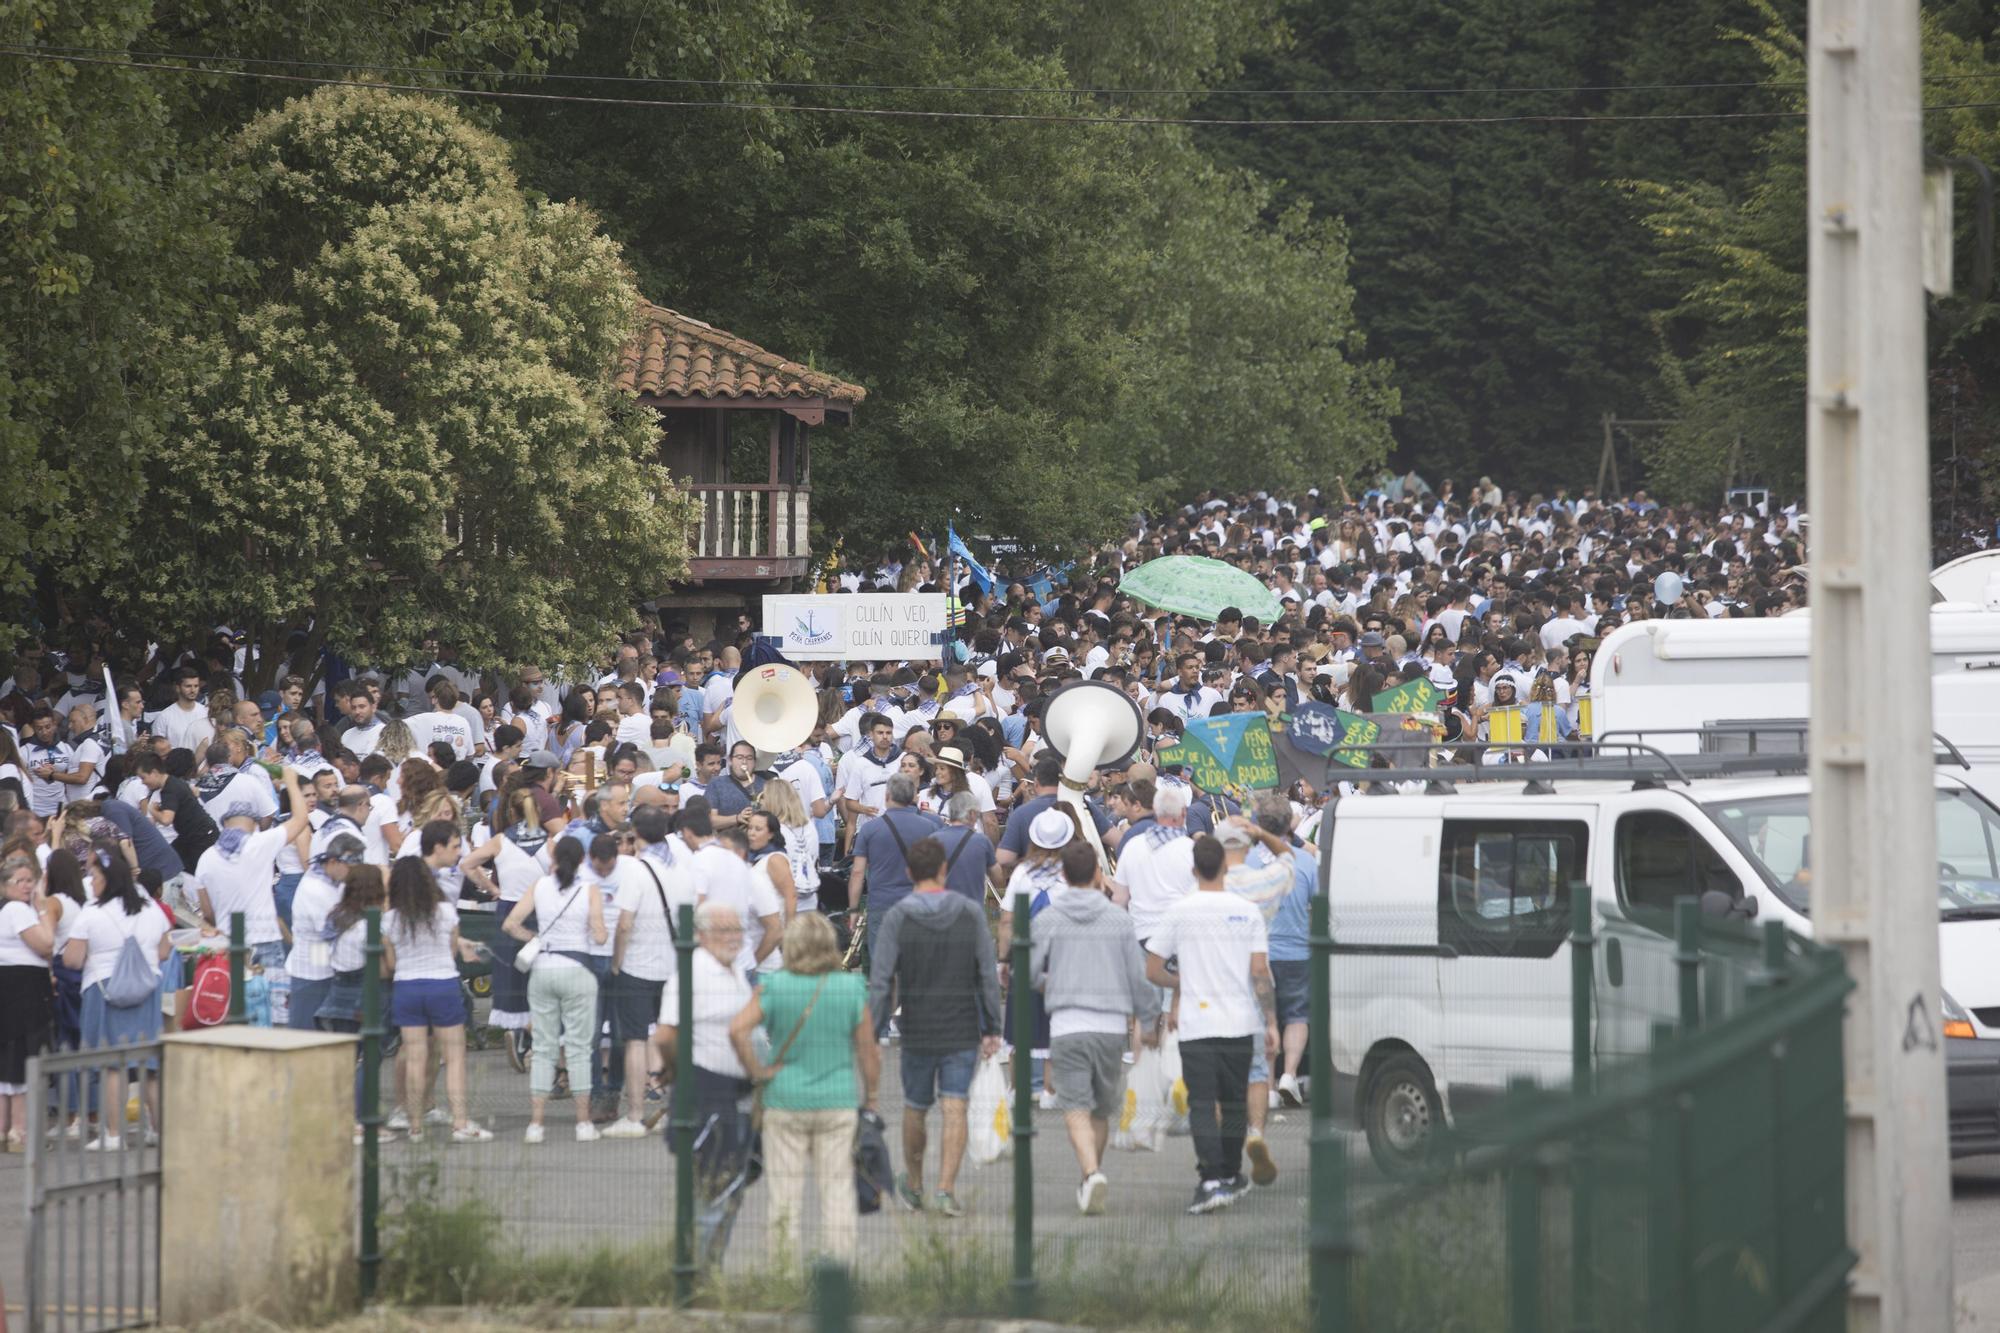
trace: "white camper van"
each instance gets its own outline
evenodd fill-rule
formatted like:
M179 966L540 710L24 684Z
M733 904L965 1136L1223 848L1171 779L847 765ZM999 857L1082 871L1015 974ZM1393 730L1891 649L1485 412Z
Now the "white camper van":
M1619 768L1608 758L1575 765L1528 765L1434 794L1355 795L1337 803L1323 856L1334 938L1332 1058L1337 1104L1351 1108L1378 1164L1389 1173L1410 1170L1423 1158L1432 1132L1525 1075L1547 1085L1567 1082L1571 1065L1571 927L1573 894L1588 893L1603 917L1665 916L1679 898L1724 895L1733 915L1782 920L1794 932L1811 934L1809 796L1800 755L1755 762L1778 776L1661 780L1662 766L1612 781L1595 776ZM2000 1153L2000 921L2000 810L1972 788L1963 769L1938 767L1935 779L1944 1010L1939 1020L1947 1040L1953 1154ZM1673 1014L1671 964L1663 926L1657 949L1626 947L1623 966L1596 968L1593 1035L1595 1058L1606 1061L1646 1050L1654 1020ZM1529 784L1565 768L1587 770L1588 778Z
M1802 723L1809 715L1809 611L1770 620L1646 620L1616 629L1601 643L1590 670L1593 723L1596 736L1646 734L1640 738L1672 754L1725 746L1728 723L1786 720ZM2000 615L1975 609L1938 607L1930 615L1934 730L1954 743L1975 764L2000 764Z

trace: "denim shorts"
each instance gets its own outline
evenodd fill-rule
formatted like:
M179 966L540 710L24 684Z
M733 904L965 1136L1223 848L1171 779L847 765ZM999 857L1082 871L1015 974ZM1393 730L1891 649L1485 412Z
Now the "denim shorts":
M398 1027L427 1027L446 1028L463 1026L466 1020L465 1005L458 980L437 978L404 980L395 984L390 1007L391 1022Z
M158 995L151 996L136 1006L122 1008L111 1006L105 996L103 983L95 983L81 993L80 1032L82 1045L87 1048L157 1040L162 1026L162 1009Z
M1280 1027L1309 1021L1311 961L1272 960L1269 965L1273 976L1277 1015Z
M966 1100L978 1061L977 1047L943 1054L913 1053L907 1050L901 1051L901 1076L905 1109L928 1110L938 1098Z

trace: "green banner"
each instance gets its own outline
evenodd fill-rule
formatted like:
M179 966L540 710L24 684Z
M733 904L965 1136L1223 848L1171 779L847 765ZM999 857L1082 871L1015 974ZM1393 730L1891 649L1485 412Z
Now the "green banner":
M1267 719L1261 712L1189 720L1180 742L1158 748L1156 755L1161 765L1181 764L1190 782L1203 791L1215 793L1275 788L1281 783L1276 756Z
M1380 738L1381 729L1379 724L1369 718L1342 710L1335 710L1341 726L1340 748L1329 756L1333 761L1357 769L1368 767L1371 757L1367 749L1346 747L1366 747L1375 744Z
M1428 679L1419 678L1373 696L1370 711L1380 714L1405 714L1434 712L1441 693Z

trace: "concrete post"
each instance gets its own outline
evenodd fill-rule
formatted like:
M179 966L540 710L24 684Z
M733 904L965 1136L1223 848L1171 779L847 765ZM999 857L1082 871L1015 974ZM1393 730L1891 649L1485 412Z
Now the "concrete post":
M347 1036L237 1025L167 1036L164 1044L160 1285L161 1323L186 1327L239 1310L286 1324L352 1305L356 1296L355 1156L351 1140L355 1040Z
M1857 1332L1950 1328L1952 1257L1937 920L1929 639L1926 337L1920 251L1923 180L1918 0L1811 0L1807 44L1809 111L1809 300L1808 469L1812 586L1810 739L1813 911L1817 939L1839 946L1855 986L1845 1026L1848 1236L1859 1257L1852 1281L1849 1328Z

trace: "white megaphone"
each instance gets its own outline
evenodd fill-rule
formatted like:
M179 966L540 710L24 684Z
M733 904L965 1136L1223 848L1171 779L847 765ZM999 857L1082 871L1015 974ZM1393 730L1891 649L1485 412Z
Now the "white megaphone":
M809 737L818 720L818 699L810 679L791 665L772 663L752 669L738 681L733 698L735 729L758 750L758 768L768 768L777 756L800 747Z
M1048 697L1042 719L1042 729L1049 746L1064 762L1058 798L1075 807L1083 830L1104 861L1105 853L1083 795L1094 771L1105 766L1124 767L1145 737L1145 720L1136 703L1120 689L1106 682L1082 680L1066 685Z

